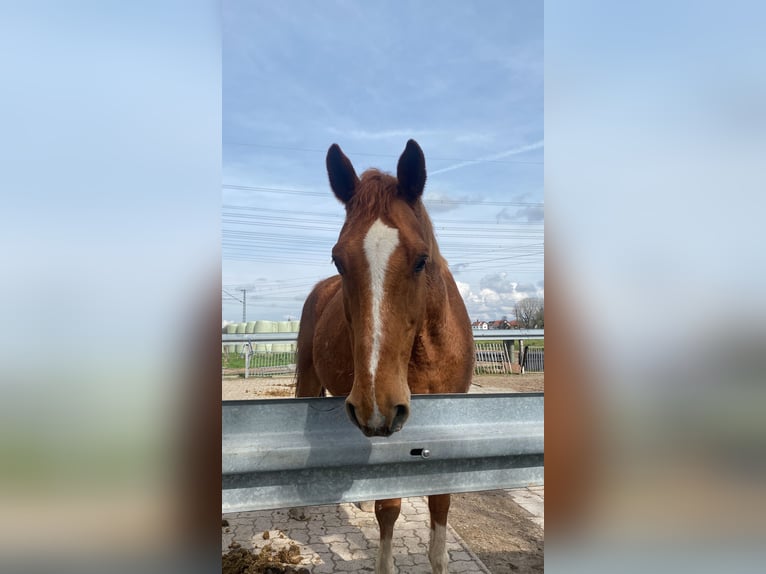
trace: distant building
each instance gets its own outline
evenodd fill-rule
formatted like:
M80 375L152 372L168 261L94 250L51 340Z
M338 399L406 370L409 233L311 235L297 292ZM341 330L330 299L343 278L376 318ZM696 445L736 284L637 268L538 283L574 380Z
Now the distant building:
M490 327L488 327L488 323L485 321L478 320L472 323L472 328L475 329L486 330Z
M518 329L519 327L518 322L515 320L510 321L506 319L501 319L499 320L494 320L487 323L488 327L486 328L495 330L496 329L502 330L505 329Z

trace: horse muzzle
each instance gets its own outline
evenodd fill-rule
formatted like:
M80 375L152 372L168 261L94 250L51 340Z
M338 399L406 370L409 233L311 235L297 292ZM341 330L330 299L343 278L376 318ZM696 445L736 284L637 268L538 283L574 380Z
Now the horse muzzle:
M387 416L369 417L368 424L363 424L360 420L358 414L358 409L347 399L345 404L347 413L351 421L362 431L365 436L371 437L378 436L387 437L402 429L409 416L409 405L401 404L395 406Z

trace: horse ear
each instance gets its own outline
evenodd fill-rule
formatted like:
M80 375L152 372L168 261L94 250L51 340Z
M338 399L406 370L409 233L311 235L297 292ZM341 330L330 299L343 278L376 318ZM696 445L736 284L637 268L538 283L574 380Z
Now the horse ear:
M399 159L397 169L397 176L399 184L399 192L408 202L413 203L422 195L426 180L425 158L422 150L415 140L410 139L407 143L404 151Z
M345 204L351 199L354 193L355 187L359 180L350 161L337 144L332 144L328 150L326 158L326 165L331 187L337 198Z

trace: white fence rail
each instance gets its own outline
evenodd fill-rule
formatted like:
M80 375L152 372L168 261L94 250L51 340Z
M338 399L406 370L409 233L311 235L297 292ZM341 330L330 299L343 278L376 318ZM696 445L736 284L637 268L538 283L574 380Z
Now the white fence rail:
M544 338L544 330L473 330L476 361L475 374L508 374L514 372L543 372L544 360L544 349L536 347L523 346L523 340L539 340ZM290 375L294 373L296 361L295 354L296 332L285 332L281 333L260 333L222 334L222 352L226 355L245 356L245 377L255 376L266 377L278 375ZM520 348L515 350L514 341L521 341Z

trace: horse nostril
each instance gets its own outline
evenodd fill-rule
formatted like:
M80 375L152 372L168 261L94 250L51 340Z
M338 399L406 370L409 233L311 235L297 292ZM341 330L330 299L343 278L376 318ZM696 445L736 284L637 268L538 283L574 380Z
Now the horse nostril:
M348 416L352 422L354 424L358 427L361 428L361 427L355 413L355 408L350 402L346 401L345 405Z
M400 430L404 425L409 415L409 407L406 405L397 405L395 408L395 413L391 425L391 432L396 432Z

